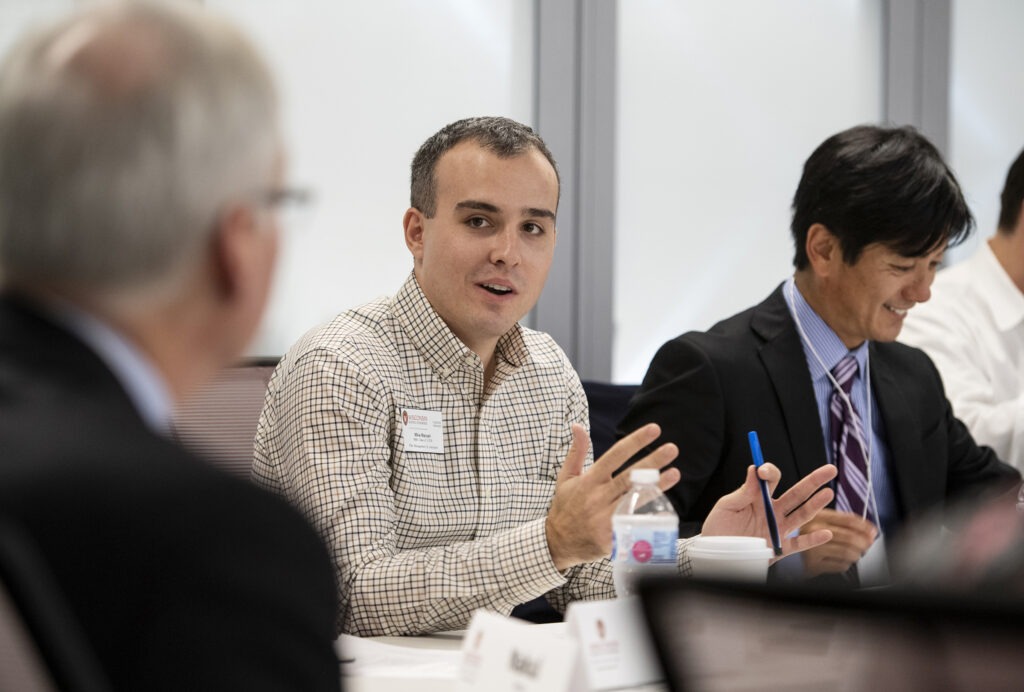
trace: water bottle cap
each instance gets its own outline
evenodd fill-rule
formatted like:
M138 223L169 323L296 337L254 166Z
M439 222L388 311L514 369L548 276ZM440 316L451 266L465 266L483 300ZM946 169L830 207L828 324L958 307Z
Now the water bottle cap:
M659 469L635 469L630 472L630 482L636 484L654 484L659 481L660 473Z

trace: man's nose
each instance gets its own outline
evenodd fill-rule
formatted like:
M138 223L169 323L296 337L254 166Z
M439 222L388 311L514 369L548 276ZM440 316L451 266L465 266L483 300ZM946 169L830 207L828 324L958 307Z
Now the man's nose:
M494 243L491 252L491 262L495 264L501 263L506 265L513 266L519 264L521 257L521 239L515 229L506 225L499 232L494 235Z

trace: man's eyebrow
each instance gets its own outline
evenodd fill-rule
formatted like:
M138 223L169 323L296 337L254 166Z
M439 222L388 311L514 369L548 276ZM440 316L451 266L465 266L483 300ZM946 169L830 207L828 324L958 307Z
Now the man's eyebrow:
M456 209L466 209L490 212L491 213L501 213L501 209L497 206L487 202L476 200L464 200L456 204ZM522 209L522 215L530 217L538 217L547 218L554 221L556 217L554 213L548 209L528 207Z
M546 209L536 208L524 208L522 213L526 216L533 217L541 217L548 218L554 221L556 217L552 211Z
M456 209L470 209L495 213L500 212L500 209L494 205L486 202L474 200L465 200L456 204Z

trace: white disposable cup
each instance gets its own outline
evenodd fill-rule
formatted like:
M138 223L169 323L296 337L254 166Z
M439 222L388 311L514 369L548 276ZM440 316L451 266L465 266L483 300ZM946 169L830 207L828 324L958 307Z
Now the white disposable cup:
M698 536L689 545L687 552L690 562L693 576L700 578L758 582L766 581L769 564L774 553L763 538L736 536Z

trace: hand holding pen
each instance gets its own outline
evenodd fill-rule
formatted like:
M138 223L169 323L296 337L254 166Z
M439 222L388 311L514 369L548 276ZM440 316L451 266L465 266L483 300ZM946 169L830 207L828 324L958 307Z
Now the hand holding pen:
M780 470L768 461L758 466L750 465L743 485L737 490L722 497L714 506L704 522L702 533L706 535L759 536L764 537L772 535L766 510L764 484L767 488L767 497L777 521L777 530L782 555L800 552L826 543L832 539L831 531L822 529L786 538L814 517L833 500L834 493L827 485L836 476L836 468L828 463L810 473L773 501L770 496L781 479Z

